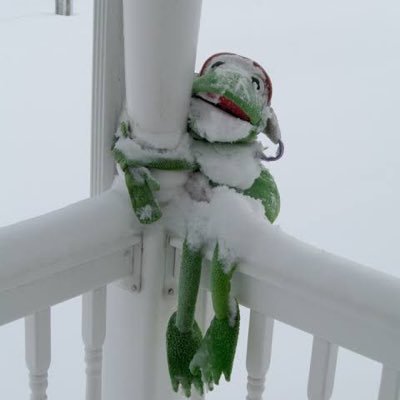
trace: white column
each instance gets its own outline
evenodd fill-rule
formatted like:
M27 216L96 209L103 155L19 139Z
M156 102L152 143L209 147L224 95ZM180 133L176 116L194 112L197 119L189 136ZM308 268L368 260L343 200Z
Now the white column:
M201 0L126 0L124 4L124 28L126 99L128 112L136 134L155 147L173 148L185 131L194 70L201 5ZM103 397L106 400L129 400L133 399L166 400L174 398L169 379L166 358L165 337L167 322L176 305L176 297L163 291L166 238L157 223L144 229L143 243L141 291L132 292L115 285L109 285L107 296L107 335L104 348ZM94 70L98 71L94 86L97 90L94 94L94 138L93 157L92 167L94 171L92 175L92 193L97 193L105 188L112 170L102 144L110 142L114 131L101 129L104 124L111 121L106 116L107 109L121 103L118 95L108 95L120 80L114 82L107 91L102 89L113 78L114 70L109 68L101 69L100 65L110 66L117 59L110 54L120 45L118 29L123 23L113 17L119 13L119 1L96 0L98 15L104 22L98 21L98 26L106 26L107 30L95 29L95 43L112 44L104 53L101 46L95 46L95 61ZM113 35L114 40L108 40L105 35ZM115 112L109 115L115 119ZM99 135L107 135L100 139Z
M29 372L29 382L31 390L30 400L46 400L47 396L46 392L48 384L48 370L50 365L51 353L51 338L50 315L50 308L47 308L25 318L25 344L26 362Z
M201 6L201 0L145 0L123 0L124 10L125 68L127 112L135 124L134 128L135 134L156 147L171 148L175 146L181 135L186 129L188 108L190 99L194 70Z
M274 320L256 311L251 310L250 316L247 351L247 358L246 363L248 375L247 394L246 400L261 400L263 395L264 389L265 377L269 367L271 358L273 329Z
M311 400L328 400L331 398L333 390L337 359L338 350L338 346L318 337L314 337L309 375L308 390L308 398Z
M140 292L130 292L116 285L109 285L108 294L107 335L105 344L104 383L104 391L103 398L107 400L118 399L122 400L139 399L165 400L174 398L169 379L166 358L165 337L167 322L176 304L176 297L165 292L164 287L164 271L166 238L163 231L156 226L149 226L143 236L142 273L142 282Z
M101 400L102 396L102 361L103 347L106 331L106 288L102 287L83 295L82 300L82 335L85 348L86 378L86 400Z

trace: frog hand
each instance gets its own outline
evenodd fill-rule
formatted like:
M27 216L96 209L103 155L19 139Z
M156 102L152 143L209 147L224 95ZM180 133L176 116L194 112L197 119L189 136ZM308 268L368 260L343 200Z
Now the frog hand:
M193 357L198 350L202 340L202 335L199 327L195 321L194 321L191 329L186 332L180 332L176 325L176 313L174 313L169 320L167 331L167 357L169 370L172 386L175 392L177 392L180 384L186 397L190 397L192 384L202 396L203 392L203 384L200 371L193 373L189 370L189 365Z
M238 337L240 321L239 309L235 299L237 313L230 318L220 319L214 317L207 331L200 347L190 364L190 370L194 375L201 373L203 382L212 390L214 384L218 384L222 374L224 374L226 381L230 380L235 353Z
M142 224L149 224L154 222L161 218L161 211L158 203L154 196L153 192L159 190L159 184L151 175L150 171L144 167L130 167L125 170L125 179L132 205L132 206L137 217Z

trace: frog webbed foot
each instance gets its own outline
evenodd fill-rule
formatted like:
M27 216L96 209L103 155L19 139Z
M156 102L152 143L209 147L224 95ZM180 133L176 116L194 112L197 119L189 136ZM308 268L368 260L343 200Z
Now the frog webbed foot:
M200 346L202 339L202 334L199 327L195 321L194 322L191 330L184 332L179 331L176 325L176 313L174 313L169 320L167 331L167 355L169 371L172 385L174 391L177 392L180 384L186 397L190 397L192 384L196 388L199 393L203 395L203 384L200 371L192 373L189 367L190 363Z
M230 318L220 319L214 318L211 323L199 348L190 364L190 371L194 374L200 374L204 383L212 390L214 384L218 384L222 374L224 374L226 381L230 380L238 337L240 321L238 304L236 302L236 313Z

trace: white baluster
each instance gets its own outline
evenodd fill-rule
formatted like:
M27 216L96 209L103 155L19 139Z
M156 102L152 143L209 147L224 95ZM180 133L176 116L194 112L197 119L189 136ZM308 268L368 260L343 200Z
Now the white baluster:
M383 366L382 371L380 386L379 393L379 400L400 400L400 372L385 366Z
M45 309L25 318L25 352L26 362L29 372L29 383L31 390L30 400L46 400L47 396L46 392L48 384L48 370L50 365L51 355L51 338L50 315L50 308Z
M56 14L61 15L69 16L72 15L73 4L72 0L56 0Z
M105 338L106 324L106 288L102 287L86 294L82 295L82 334L85 347L86 377L86 400L100 400L102 395L102 360L103 346Z
M318 337L314 337L308 385L308 396L309 400L329 400L332 396L335 374L338 350L338 346Z
M247 351L247 357L246 364L248 373L247 394L246 400L261 400L264 390L265 376L269 367L271 358L272 340L274 320L258 312L251 310L250 317L248 338Z

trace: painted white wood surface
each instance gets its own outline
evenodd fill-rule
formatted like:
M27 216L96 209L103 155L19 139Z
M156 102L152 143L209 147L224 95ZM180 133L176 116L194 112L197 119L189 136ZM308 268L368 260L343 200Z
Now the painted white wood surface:
M256 311L251 310L250 315L249 328L247 346L247 354L246 365L248 374L247 391L247 400L261 400L263 395L265 378L267 372L270 365L271 357L274 320Z
M135 135L156 147L175 148L182 134L186 133L187 119L192 87L200 19L201 0L178 0L166 2L162 0L149 0L145 2L136 0L123 1L124 9L125 67L126 93L126 105L128 114L133 121L133 128Z
M48 384L48 371L51 359L51 335L50 312L50 307L40 311L25 318L25 346L26 362L29 373L29 383L31 391L30 400L46 400L47 396L46 392Z
M176 296L165 293L164 286L164 269L166 241L164 233L156 227L151 226L145 230L143 237L142 274L142 287L139 293L126 290L117 285L109 285L107 307L107 332L104 350L104 376L103 393L104 399L128 399L134 396L139 399L168 399L177 397L172 391L169 379L166 359L165 338L165 330L168 320L174 309L176 302Z
M383 366L382 371L378 400L400 400L400 374L399 370L395 370L389 367Z
M312 350L308 386L308 396L309 400L329 400L332 395L334 384L338 351L338 346L318 337L314 337Z
M83 201L57 211L42 216L0 229L0 324L6 323L34 312L45 307L68 299L131 274L132 268L132 245L140 242L129 202L124 195L115 190L93 199Z
M91 167L91 195L93 196L101 193L110 187L115 173L115 163L110 150L125 96L125 88L122 21L122 0L94 0L93 60L92 107Z
M82 295L82 335L85 348L86 378L86 400L101 400L102 396L102 368L103 348L106 332L106 286Z
M292 259L287 259L279 272L268 262L262 271L260 267L242 263L234 278L234 288L241 304L310 333L400 370L400 349L398 342L400 335L400 310L395 308L400 291L399 280L339 258L336 268L334 255L324 258L322 253L307 245L291 247ZM0 294L0 323L8 322L130 274L132 270L132 260L131 245L140 240L133 232L130 204L114 191L97 198L82 202L46 216L1 229ZM343 303L342 290L335 297L330 290L325 293L325 281L317 288L303 279L314 271L313 266L316 262L328 269L333 281L346 287L349 292L354 289L354 297L345 296L347 301ZM265 250L268 261L275 253L284 254L266 240ZM285 242L285 235L280 233L281 248L289 249L292 241L291 237ZM83 226L85 238L76 238ZM181 246L181 240L172 240L174 246ZM22 268L14 275L11 271L19 269L19 262ZM30 268L25 270L25 264L31 262ZM55 232L63 232L63 239ZM59 250L67 245L67 251ZM90 236L91 229L96 238ZM48 246L49 241L56 246ZM32 251L35 247L41 251ZM358 288L364 286L363 292Z
M185 130L193 76L200 16L201 0L178 0L171 2L160 0L129 0L124 3L124 23L122 23L120 1L97 0L96 7L104 16L98 20L99 27L95 34L95 53L104 54L97 61L106 65L112 65L111 54L103 50L111 44L121 50L120 29L124 27L124 53L127 108L135 134L155 147L172 147L178 142ZM107 336L104 349L104 398L108 400L116 398L123 400L135 397L139 399L170 399L178 397L172 391L167 369L165 342L165 326L176 305L175 293L169 294L165 289L171 282L165 281L165 264L170 258L167 253L168 241L163 231L156 225L144 228L140 292L127 291L116 285L110 285L108 292ZM110 143L116 126L100 131L96 128L105 117L101 115L110 105L114 111L124 99L116 97L103 88L111 70L98 66L99 71L104 70L105 82L98 73L93 86L103 95L103 109L98 107L99 100L94 97L94 106L98 113L94 115L94 143ZM98 193L106 188L107 178L114 170L108 159L100 156L98 151L93 153L92 193ZM169 175L183 174L158 174L162 192L170 183ZM97 170L101 170L102 179L96 179ZM96 137L105 134L104 138Z

